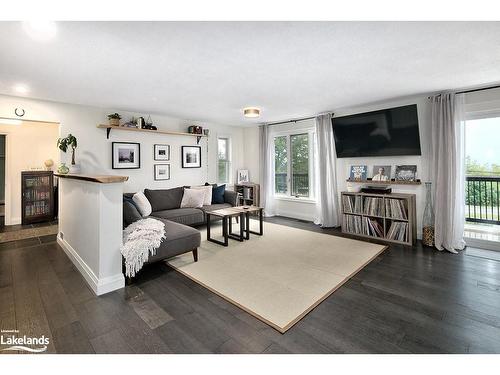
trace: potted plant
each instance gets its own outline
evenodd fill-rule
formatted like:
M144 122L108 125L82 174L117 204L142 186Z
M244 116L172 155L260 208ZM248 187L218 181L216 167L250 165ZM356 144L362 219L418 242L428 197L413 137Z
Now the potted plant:
M120 125L120 121L121 117L118 113L113 113L115 114L109 114L108 116L109 124L112 126L118 126Z
M69 133L68 136L64 138L59 138L57 142L57 147L62 151L66 153L69 147L72 151L71 168L66 167L64 162L58 169L59 172L64 174L70 171L73 173L79 173L79 168L75 162L75 150L77 146L77 141L76 137Z

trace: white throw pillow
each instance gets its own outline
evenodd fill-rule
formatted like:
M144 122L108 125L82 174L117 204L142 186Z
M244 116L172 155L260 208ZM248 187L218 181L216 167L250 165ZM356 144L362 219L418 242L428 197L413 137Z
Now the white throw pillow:
M193 189L184 189L184 194L181 203L181 208L200 208L203 206L205 195L205 190Z
M212 185L208 185L210 186L192 186L191 189L204 190L205 194L204 201L203 205L211 205L212 203Z
M139 211L140 214L144 217L149 216L152 212L152 207L149 201L146 197L143 192L137 192L137 193L133 195L132 199L137 207Z

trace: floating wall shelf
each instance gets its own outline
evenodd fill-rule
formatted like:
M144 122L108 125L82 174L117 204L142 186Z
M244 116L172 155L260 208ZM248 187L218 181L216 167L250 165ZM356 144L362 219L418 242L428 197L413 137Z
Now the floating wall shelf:
M119 126L113 126L101 124L96 126L97 128L106 129L107 138L108 140L111 130L125 131L129 131L147 133L151 133L169 135L183 136L187 136L196 137L197 143L198 145L202 138L207 138L207 136L198 134L187 133L170 131L160 130L153 130L137 128L131 128Z
M345 181L352 183L369 184L390 185L421 185L421 181L420 180L414 181L383 181L363 180L352 180L348 179Z

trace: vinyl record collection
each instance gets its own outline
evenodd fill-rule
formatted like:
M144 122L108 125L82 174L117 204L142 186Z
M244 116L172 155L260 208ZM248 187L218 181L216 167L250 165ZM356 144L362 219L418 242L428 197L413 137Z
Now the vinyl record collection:
M384 230L383 225L380 224L376 219L372 219L367 217L363 217L364 223L364 234L371 236L383 238L384 236Z
M377 216L381 217L384 216L383 209L383 200L382 198L372 197L366 197L364 200L364 208L363 213L366 215L373 216Z
M391 224L386 236L386 238L390 239L404 242L408 241L408 223L404 222L393 221Z
M407 211L404 204L404 201L399 199L386 199L385 202L385 216L388 217L398 219L402 219L406 220L407 218Z
M402 242L408 242L410 239L410 230L408 219L408 210L407 203L404 199L398 198L381 197L358 194L342 194L343 221L343 231L354 234L391 240Z
M362 197L360 196L343 195L342 197L342 201L344 212L353 213L362 213Z

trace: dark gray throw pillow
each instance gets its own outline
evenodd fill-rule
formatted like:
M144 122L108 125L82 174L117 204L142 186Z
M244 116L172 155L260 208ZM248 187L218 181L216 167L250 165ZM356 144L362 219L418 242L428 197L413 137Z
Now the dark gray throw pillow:
M183 195L184 190L183 186L171 189L153 190L145 189L144 193L146 197L149 201L152 207L153 212L172 209L180 208L181 203Z
M142 219L141 215L135 206L135 205L127 201L123 201L123 216L124 224L127 226L138 220Z

